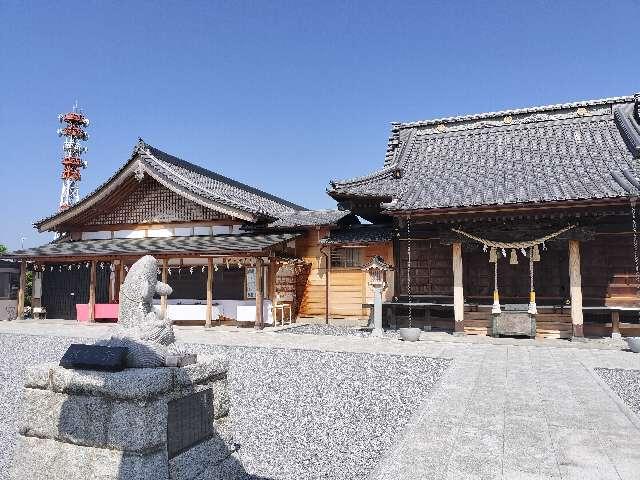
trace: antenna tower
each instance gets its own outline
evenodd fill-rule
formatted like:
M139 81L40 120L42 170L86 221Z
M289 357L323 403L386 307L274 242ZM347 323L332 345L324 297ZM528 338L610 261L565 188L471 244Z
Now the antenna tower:
M63 169L61 177L62 181L62 188L60 197L59 210L62 211L67 209L79 201L79 183L81 179L81 175L80 170L87 167L87 162L80 157L88 150L85 146L80 144L81 141L86 141L89 137L83 128L89 126L89 120L78 106L76 101L72 112L58 115L59 122L67 125L61 128L56 131L60 137L64 137L63 150L63 157L62 161Z

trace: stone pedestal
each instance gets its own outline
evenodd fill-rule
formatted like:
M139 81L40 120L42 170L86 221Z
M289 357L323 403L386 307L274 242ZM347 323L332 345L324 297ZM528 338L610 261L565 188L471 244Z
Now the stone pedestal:
M170 479L194 478L193 470L205 471L207 465L228 457L230 440L220 438L220 427L229 410L227 383L227 362L222 359L212 359L181 368L161 368L129 369L115 373L64 369L53 364L43 364L27 369L23 406L15 455L10 472L10 479L61 479ZM198 462L205 463L200 469Z
M524 305L505 305L501 313L492 313L492 319L491 328L493 337L508 336L527 336L534 339L536 335L536 316L528 312Z

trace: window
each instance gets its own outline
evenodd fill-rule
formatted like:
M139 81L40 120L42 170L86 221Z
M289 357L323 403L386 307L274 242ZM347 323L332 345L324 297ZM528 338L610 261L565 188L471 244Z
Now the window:
M362 248L335 248L331 250L331 267L336 268L356 268L362 266Z
M8 299L13 300L17 299L17 295L19 287L19 277L17 273L4 272L0 272L0 299Z

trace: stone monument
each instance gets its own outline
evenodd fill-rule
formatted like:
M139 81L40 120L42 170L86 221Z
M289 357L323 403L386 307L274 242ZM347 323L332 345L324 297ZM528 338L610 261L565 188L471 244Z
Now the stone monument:
M118 372L70 369L54 364L42 364L27 368L23 404L23 414L18 424L19 434L9 478L42 480L61 479L159 479L234 478L242 469L234 454L235 449L225 418L230 410L227 388L227 362L225 358L208 357L182 367L167 367L167 363L180 365L175 356L182 357L175 345L171 322L154 312L151 303L154 294L169 294L172 288L156 280L156 259L147 255L133 265L121 291L120 322L108 339L98 342L102 346L128 348L126 363L130 367Z

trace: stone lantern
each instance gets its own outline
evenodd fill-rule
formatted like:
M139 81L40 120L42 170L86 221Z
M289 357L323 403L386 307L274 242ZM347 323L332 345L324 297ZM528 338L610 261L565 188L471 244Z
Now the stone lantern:
M374 292L373 325L372 337L381 337L383 333L382 324L382 292L387 289L386 276L386 272L392 270L391 266L384 262L383 258L379 256L374 256L369 263L363 266L362 270L367 272L369 277L368 283Z

